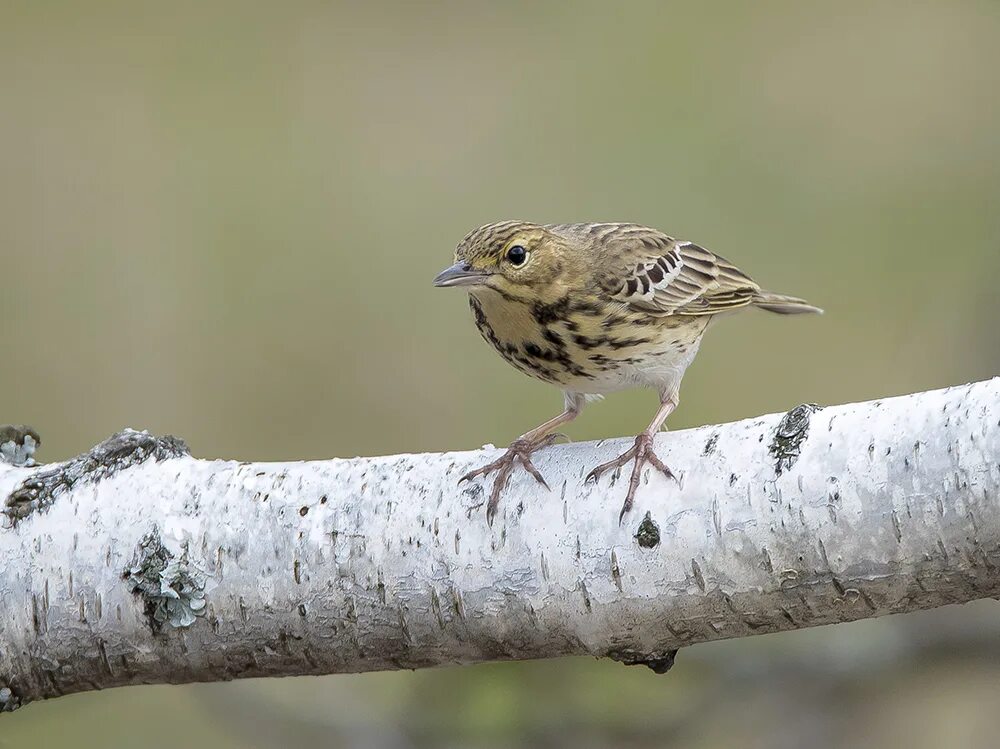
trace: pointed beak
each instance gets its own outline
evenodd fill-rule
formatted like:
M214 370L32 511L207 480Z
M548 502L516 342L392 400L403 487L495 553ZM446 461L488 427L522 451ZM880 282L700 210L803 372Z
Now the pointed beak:
M464 261L460 261L443 271L435 277L433 284L437 287L468 286L481 285L489 275L480 271L474 270Z

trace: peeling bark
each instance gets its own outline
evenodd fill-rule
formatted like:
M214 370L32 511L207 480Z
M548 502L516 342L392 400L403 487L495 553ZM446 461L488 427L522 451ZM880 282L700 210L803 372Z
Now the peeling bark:
M612 477L595 485L582 481L589 468L622 451L622 441L555 446L540 452L535 461L553 489L550 493L522 472L512 479L492 528L486 522L483 486L457 486L460 475L495 455L495 450L295 463L242 463L193 459L179 440L125 431L70 462L34 468L0 464L0 710L75 691L134 684L224 680L241 677L333 673L586 654L667 670L678 648L701 642L845 621L1000 596L1000 378L986 382L875 402L814 409L805 405L785 414L657 436L657 453L681 475L677 482L648 471L632 512L619 525L617 509L625 485Z

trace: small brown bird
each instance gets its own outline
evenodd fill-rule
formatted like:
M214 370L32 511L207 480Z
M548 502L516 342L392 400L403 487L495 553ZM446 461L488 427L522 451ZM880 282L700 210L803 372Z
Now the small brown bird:
M768 292L724 258L691 242L681 241L644 226L626 223L596 223L541 225L523 221L502 221L474 229L457 245L454 264L433 279L438 287L462 286L468 288L470 304L480 333L514 368L563 389L564 412L515 439L501 458L465 475L461 481L497 472L486 511L490 523L517 461L541 484L548 486L530 459L533 452L552 443L558 435L552 431L576 418L588 398L635 387L655 388L661 403L649 426L622 455L593 469L586 479L596 481L602 474L635 461L619 520L631 509L645 462L672 478L673 474L652 450L653 437L679 403L679 386L709 324L720 314L751 306L782 314L823 312L799 298Z

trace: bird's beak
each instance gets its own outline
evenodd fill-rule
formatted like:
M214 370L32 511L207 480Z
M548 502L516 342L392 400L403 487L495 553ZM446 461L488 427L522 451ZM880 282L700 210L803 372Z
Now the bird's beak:
M482 285L489 274L472 269L466 261L459 261L436 276L433 282L436 287L466 286Z

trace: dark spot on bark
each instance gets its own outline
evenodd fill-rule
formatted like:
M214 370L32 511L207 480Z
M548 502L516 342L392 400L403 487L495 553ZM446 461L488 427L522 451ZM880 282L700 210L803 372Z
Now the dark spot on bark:
M304 506L300 508L299 512L300 516L305 516L308 514L309 510L308 506Z
M70 490L77 484L83 482L97 482L152 459L158 462L173 458L190 456L190 452L183 440L172 436L157 437L144 432L125 430L116 434L94 447L89 451L67 462L42 470L26 480L7 497L2 510L14 524L36 511L50 506L61 492Z
M666 674L674 664L678 650L674 649L657 654L639 654L629 650L612 651L608 653L608 657L626 665L645 665L657 674Z
M639 526L635 537L641 548L651 549L656 547L660 542L660 534L658 526L652 519L648 510Z
M583 580L580 580L579 585L584 602L585 608L587 613L591 613L592 609L592 602L590 597L589 592Z
M699 588L703 593L706 592L706 582L700 567L695 559L692 559L692 568L695 580Z
M778 476L792 467L799 457L802 444L807 437L811 415L821 408L815 404L803 404L787 412L778 424L768 451L775 460L775 472Z
M703 450L703 456L707 456L711 455L714 451L717 444L719 438L719 434L717 433L713 433L706 443Z

